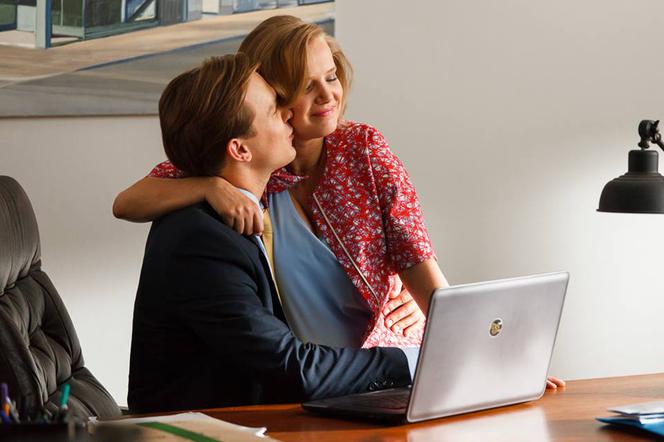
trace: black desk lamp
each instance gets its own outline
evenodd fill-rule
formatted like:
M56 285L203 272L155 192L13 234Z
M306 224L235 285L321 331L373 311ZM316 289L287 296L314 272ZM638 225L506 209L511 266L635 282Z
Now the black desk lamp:
M654 150L648 150L650 143L654 143L664 150L664 143L658 129L659 121L644 120L639 123L638 131L641 139L638 145L641 149L629 151L628 172L620 177L614 179L605 185L600 198L598 212L643 213L655 213L664 214L664 177L658 173L658 152Z

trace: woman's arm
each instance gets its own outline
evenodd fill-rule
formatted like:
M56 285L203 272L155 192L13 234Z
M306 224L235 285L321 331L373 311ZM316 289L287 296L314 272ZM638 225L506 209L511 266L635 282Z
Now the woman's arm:
M134 222L148 222L173 211L195 204L204 200L207 187L212 185L211 178L186 178L178 179L145 177L117 195L113 204L113 213L115 217Z
M433 257L400 272L399 275L404 285L422 311L426 314L428 310L431 297L435 289L440 288L448 287L449 285L445 277L439 267L437 262Z
M225 223L241 234L261 234L263 229L262 214L257 205L224 179L219 177L201 177L172 179L166 178L145 177L120 193L116 198L113 204L113 213L115 217L135 222L148 222L174 211L206 200L220 215Z

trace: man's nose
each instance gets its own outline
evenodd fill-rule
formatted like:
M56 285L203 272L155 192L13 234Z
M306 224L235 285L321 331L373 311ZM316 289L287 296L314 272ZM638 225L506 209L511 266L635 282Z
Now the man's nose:
M293 114L292 109L288 108L282 108L282 114L284 121L286 121L290 120L293 116Z

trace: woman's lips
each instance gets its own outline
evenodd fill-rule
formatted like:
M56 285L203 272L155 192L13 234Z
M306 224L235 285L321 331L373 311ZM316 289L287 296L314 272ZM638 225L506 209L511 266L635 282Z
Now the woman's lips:
M331 107L322 111L312 114L315 117L326 117L332 115L335 109L335 107Z

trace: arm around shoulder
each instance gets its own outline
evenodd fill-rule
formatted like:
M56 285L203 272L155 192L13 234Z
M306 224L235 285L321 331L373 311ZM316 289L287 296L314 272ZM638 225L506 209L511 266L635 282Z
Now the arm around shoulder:
M262 214L256 204L240 192L226 180L220 177L197 177L183 178L159 176L149 176L140 180L125 190L118 194L113 203L113 215L117 218L135 222L149 222L174 211L206 200L222 218L224 222L238 232L245 235L262 233L263 229Z
M152 177L148 176L140 180L116 196L113 205L113 214L117 218L135 222L150 222L163 215L205 200L205 195L214 184L215 177L187 178L176 179Z

